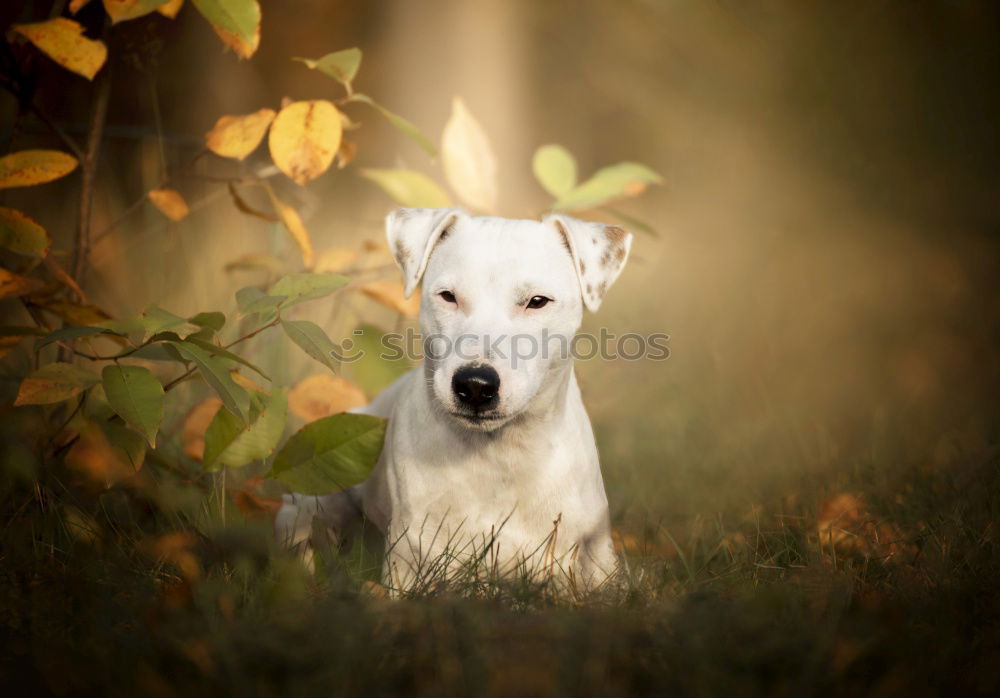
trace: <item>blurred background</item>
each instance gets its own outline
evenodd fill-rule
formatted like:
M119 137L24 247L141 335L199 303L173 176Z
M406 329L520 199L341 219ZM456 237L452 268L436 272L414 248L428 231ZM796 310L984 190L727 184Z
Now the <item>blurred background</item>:
M196 177L175 182L194 210L178 224L146 205L109 227L168 170L188 163L219 116L277 107L281 100L338 96L336 83L290 59L358 45L365 57L354 86L411 120L436 142L458 95L491 137L499 161L501 216L537 217L551 201L531 176L531 154L542 143L560 143L576 155L583 176L613 161L638 160L660 173L665 181L620 208L654 227L656 236L638 232L633 258L598 315L585 319L587 330L670 333L671 358L664 362L582 362L578 371L596 430L615 521L636 526L666 526L700 517L750 515L761 502L815 506L861 476L904 493L906 480L888 474L953 467L996 446L998 297L1000 6L993 2L800 3L789 0L659 0L526 2L264 0L261 47L251 61L238 61L189 7L172 20L157 16L115 27L111 104L96 193L91 300L117 318L133 315L154 302L182 316L206 309L234 310L233 291L263 279L261 270L225 271L226 263L249 252L294 259L296 251L281 227L236 212L223 186L203 177L234 171L235 166L212 156L198 160ZM332 171L303 189L278 176L279 194L301 211L318 250L382 240L382 218L395 204L350 168ZM357 167L410 167L443 181L440 166L373 112L356 113ZM39 100L65 131L84 139L92 85L51 63L39 64ZM76 215L76 181L71 179L0 195L34 216L68 249ZM52 145L51 137L35 118L14 119L17 103L6 93L0 96L0 140L5 150ZM333 320L319 308L317 318L337 340L362 321L394 327L396 314L358 296ZM277 382L291 385L316 369L293 348L270 358ZM4 2L0 26L47 17L50 2ZM2 367L3 394L10 398L27 367L28 355L11 355ZM77 15L86 26L100 20L96 5ZM268 162L263 149L243 165L251 170ZM261 343L253 352L286 351Z

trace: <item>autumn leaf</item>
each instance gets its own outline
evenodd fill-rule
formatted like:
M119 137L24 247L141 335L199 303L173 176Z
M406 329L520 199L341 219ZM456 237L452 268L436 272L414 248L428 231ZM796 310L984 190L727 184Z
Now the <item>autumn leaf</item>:
M355 249L342 247L334 247L323 251L318 255L314 269L316 273L340 272L354 264L357 260L359 256L359 252Z
M255 150L259 145L276 115L275 110L265 108L246 115L226 115L219 118L213 128L205 135L206 147L220 156L242 160Z
M340 147L337 154L337 169L343 169L355 159L358 148L357 144L350 141L342 140Z
M189 412L183 423L181 439L184 452L187 456L195 460L202 460L205 446L205 433L208 426L212 421L215 415L222 406L222 401L214 396L202 401Z
M309 233L297 211L292 207L278 199L272 188L268 185L266 188L272 203L284 226L292 236L299 248L303 264L307 269L312 268L314 261L314 251Z
M71 0L69 4L69 9L71 13L75 15L76 13L90 2L90 0Z
M68 363L55 362L46 364L22 380L14 406L24 405L51 404L67 400L97 384L101 380L96 374Z
M62 177L73 171L78 165L76 158L60 151L48 150L26 150L13 153L0 158L0 189L6 188L30 186L45 183Z
M156 8L158 13L166 17L171 19L175 18L184 4L184 0L166 0L168 1Z
M83 27L75 21L64 17L58 17L40 23L13 25L12 30L23 36L58 64L92 81L107 59L107 48L101 41L88 39L83 34Z
M453 101L452 114L443 131L441 145L443 166L447 181L460 200L475 209L486 212L494 212L497 204L497 162L491 144L485 132L461 99L456 97Z
M240 193L234 184L231 181L228 185L228 189L235 205L241 212L254 216L269 222L281 222L279 217L260 210L250 205Z
M269 134L269 147L274 162L282 172L299 185L303 185L324 173L330 166L339 149L342 135L342 124L335 106L327 100L293 102L282 109L275 119Z
M0 268L0 298L13 297L22 296L40 290L44 285L41 281L21 276Z
M47 254L51 244L50 236L38 223L19 211L10 208L0 207L0 247L4 248L19 254L39 257L43 257Z
M96 306L89 304L81 304L58 300L37 300L33 298L33 302L40 307L52 313L69 324L77 326L95 326L111 320L111 316Z
M360 288L361 292L376 301L394 310L407 317L415 317L419 314L420 302L420 297L418 293L406 300L403 286L401 282L383 280L370 282Z
M188 206L183 198L177 191L169 189L155 189L149 191L147 195L151 202L166 216L171 220L176 222L181 220L188 215L189 211Z
M308 422L367 404L368 400L363 390L351 381L328 373L309 376L292 388L288 396L288 407L292 413Z
M209 22L216 33L228 47L232 48L241 58L250 58L259 47L261 12L257 0L192 0L195 7Z
M100 425L90 422L80 432L78 439L66 454L65 463L71 469L107 487L132 477L142 467L146 453L145 442L138 434L119 424L111 423Z
M161 6L165 4L168 0L102 0L105 10L111 19L113 24L123 21L134 19L145 15L155 11Z
M387 169L370 168L359 171L362 176L376 183L394 200L401 206L413 208L443 208L452 206L450 200L446 193L431 179L419 171L399 169Z

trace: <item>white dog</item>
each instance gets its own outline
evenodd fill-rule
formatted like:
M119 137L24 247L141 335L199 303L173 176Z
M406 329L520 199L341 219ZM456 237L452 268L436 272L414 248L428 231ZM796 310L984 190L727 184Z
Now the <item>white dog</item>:
M287 496L276 522L278 536L291 545L307 545L314 515L336 531L360 510L386 535L387 552L382 577L389 589L404 589L471 560L504 574L520 570L536 578L555 574L584 588L594 588L612 575L618 566L610 535L608 506L591 426L582 402L569 349L582 317L582 306L594 312L626 263L633 237L620 228L554 214L538 221L475 217L454 209L401 209L387 216L388 245L403 274L407 298L423 280L420 322L425 344L424 364L401 377L361 412L389 418L387 437L377 467L363 485L330 497Z

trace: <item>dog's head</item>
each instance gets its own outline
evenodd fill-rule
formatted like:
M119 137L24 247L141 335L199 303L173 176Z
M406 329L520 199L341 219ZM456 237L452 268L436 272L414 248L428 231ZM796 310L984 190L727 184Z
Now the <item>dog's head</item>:
M581 221L562 215L551 215L540 221L472 217L457 209L400 209L387 216L387 235L391 251L404 276L405 294L408 298L423 279L420 322L424 340L425 370L433 401L464 427L489 432L530 411L538 396L559 382L553 379L570 366L570 346L581 321L583 305L596 312L606 292L624 267L633 237L619 227Z

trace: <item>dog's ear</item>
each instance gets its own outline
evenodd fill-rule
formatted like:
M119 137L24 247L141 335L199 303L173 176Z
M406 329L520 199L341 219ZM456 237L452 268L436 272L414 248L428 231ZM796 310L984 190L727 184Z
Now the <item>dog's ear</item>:
M386 219L386 231L389 248L404 277L404 294L408 299L421 280L433 248L446 232L458 219L467 214L457 209L427 209L401 208L390 213Z
M600 306L606 292L620 274L628 258L633 236L618 226L583 221L560 214L553 214L544 218L543 222L553 226L562 237L572 256L585 306L592 312L596 312Z

